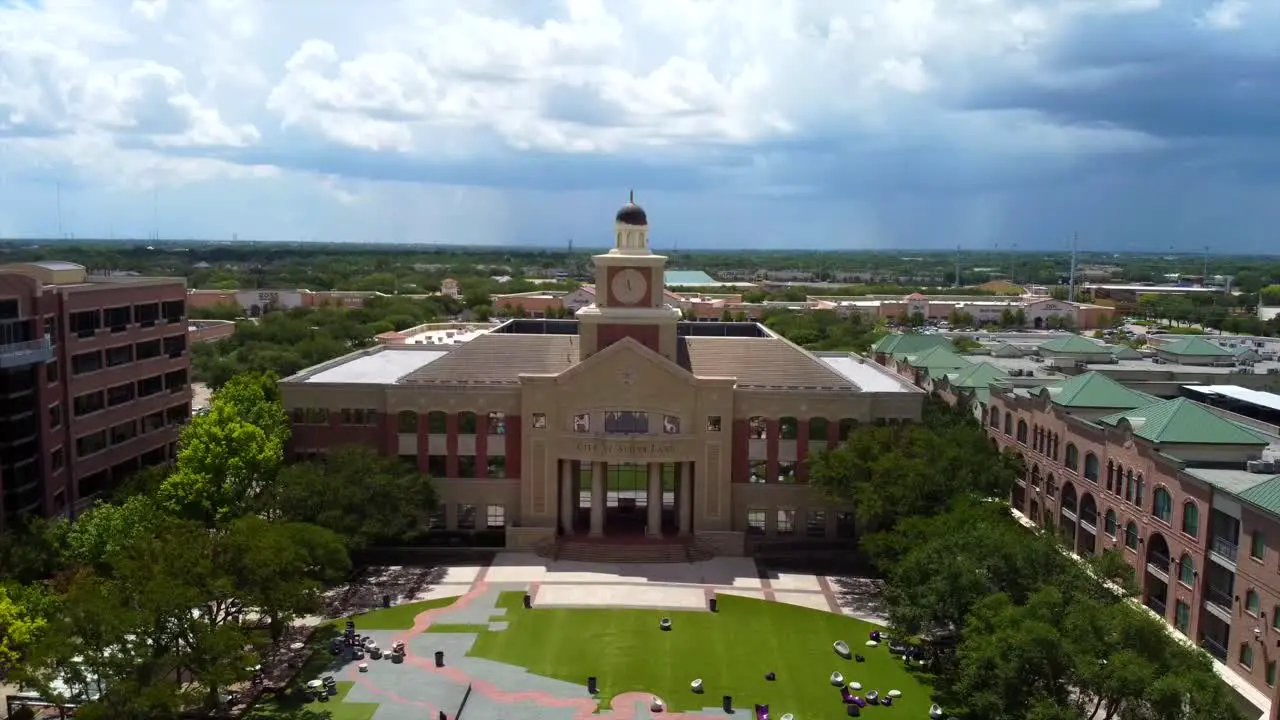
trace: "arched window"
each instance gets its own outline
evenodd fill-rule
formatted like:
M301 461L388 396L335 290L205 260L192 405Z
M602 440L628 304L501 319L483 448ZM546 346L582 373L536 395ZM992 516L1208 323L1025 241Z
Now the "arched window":
M1152 514L1158 519L1166 523L1171 524L1172 512L1172 496L1165 487L1158 487L1153 494L1153 501Z
M477 417L475 413L470 411L466 411L458 414L458 433L464 435L475 435L477 428Z
M1182 532L1192 537L1198 537L1199 518L1198 517L1198 507L1193 501L1186 501L1183 506L1182 521Z
M990 408L989 414L990 418L989 423L992 428L998 429L1000 426L1000 414L997 408Z
M1114 538L1116 536L1118 528L1118 523L1117 516L1114 510L1108 509L1105 515L1105 520L1104 529L1107 535Z
M1099 477L1099 461L1096 455L1090 452L1085 454L1084 467L1084 475L1086 479L1097 484Z
M1064 460L1066 468L1072 471L1078 471L1078 451L1075 445L1069 442L1066 446L1065 460Z
M1006 436L1013 434L1013 422L1011 413L1006 410L1004 417L1004 424L1003 431Z
M1108 470L1106 488L1108 492L1115 492L1113 490L1116 477L1116 467L1113 461L1109 460L1108 463Z
M1023 445L1027 445L1028 435L1028 426L1026 422L1020 419L1017 425L1017 441Z
M838 428L838 437L840 442L844 442L848 440L856 429L858 424L857 420L850 418L844 418L839 421Z
M1130 468L1127 472L1125 486L1125 492L1124 496L1127 501L1133 501L1134 497L1135 483L1134 472Z
M418 413L412 411L407 410L399 412L397 416L398 432L410 434L417 432L418 422Z
M1031 471L1031 483L1034 488L1039 488L1041 483L1041 476L1038 464L1033 464Z
M1133 550L1137 550L1139 538L1138 528L1135 522L1129 521L1126 526L1124 542L1126 547Z
M1140 472L1137 476L1135 486L1135 496L1134 503L1140 506L1144 503L1144 491L1145 485L1143 476Z
M431 435L443 435L447 433L447 415L442 411L433 411L428 413L427 419L428 423L428 433Z
M798 436L799 424L798 419L794 417L788 416L780 418L779 423L779 438L782 440L796 440Z
M1245 610L1252 615L1256 617L1260 614L1260 596L1255 590L1251 589L1246 592L1245 601Z
M809 436L810 441L817 441L825 443L827 441L829 430L829 422L826 418L820 417L815 417L810 419Z
M1046 482L1045 493L1049 498L1053 498L1057 497L1057 485L1055 477L1051 472L1046 478Z
M1179 582L1186 586L1190 587L1194 586L1195 571L1193 559L1187 554L1183 554L1179 563L1178 578Z

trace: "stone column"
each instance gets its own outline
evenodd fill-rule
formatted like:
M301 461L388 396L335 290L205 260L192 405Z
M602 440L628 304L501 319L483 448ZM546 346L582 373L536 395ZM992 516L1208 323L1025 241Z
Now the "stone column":
M592 461L592 491L590 509L590 537L603 537L604 518L606 498L605 479L607 464L603 462Z
M574 506L573 499L574 487L576 479L573 475L573 462L561 459L560 486L560 524L563 532L566 536L574 533Z
M648 466L647 521L647 536L652 537L660 537L662 533L661 519L662 515L662 498L663 494L662 479L663 464L650 462Z
M679 516L679 531L681 535L687 535L691 533L691 528L693 496L692 490L693 480L692 464L688 462L681 462L677 464L678 472L678 491L679 495L677 503Z

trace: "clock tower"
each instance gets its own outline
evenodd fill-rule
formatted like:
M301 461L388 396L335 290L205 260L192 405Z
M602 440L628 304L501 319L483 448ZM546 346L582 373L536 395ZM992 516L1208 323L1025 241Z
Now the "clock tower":
M667 257L653 254L649 246L649 228L645 211L635 203L633 193L629 200L616 214L614 229L615 247L608 252L592 257L595 268L595 303L577 311L582 360L624 337L630 337L671 360L676 361L677 334L676 329L681 314L679 309L666 305L664 291L664 270Z

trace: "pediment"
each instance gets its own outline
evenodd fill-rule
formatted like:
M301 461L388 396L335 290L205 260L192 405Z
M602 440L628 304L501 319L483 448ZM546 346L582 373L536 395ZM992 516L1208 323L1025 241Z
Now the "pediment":
M572 384L595 388L616 388L620 391L649 389L672 386L673 381L692 388L696 379L691 373L630 337L621 339L559 374L555 380L558 385Z

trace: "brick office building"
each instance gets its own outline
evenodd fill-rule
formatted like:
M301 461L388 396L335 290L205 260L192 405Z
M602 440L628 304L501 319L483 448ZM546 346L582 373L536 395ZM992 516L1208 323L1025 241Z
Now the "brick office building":
M27 515L72 515L141 467L162 463L174 455L179 426L190 416L190 399L185 280L172 278L101 278L88 275L83 267L62 261L0 266L0 525Z
M860 423L919 419L924 393L884 369L846 354L813 355L753 323L686 323L666 300L661 279L666 259L649 250L647 216L629 203L615 217L616 248L595 258L597 297L572 320L514 320L462 344L447 346L381 346L311 368L280 382L284 403L293 418L293 453L306 456L345 443L364 443L406 460L432 476L444 510L431 524L443 530L503 530L508 548L545 547L558 536L642 535L696 538L713 553L742 554L748 534L768 538L835 538L851 530L850 514L829 506L806 485L806 456L841 440Z
M1098 372L1020 388L1007 381L994 381L983 420L995 444L1023 455L1028 474L1016 483L1011 504L1035 522L1054 527L1066 545L1085 557L1115 548L1134 569L1143 604L1216 659L1253 689L1245 695L1254 705L1271 706L1273 720L1280 715L1280 704L1276 700L1280 637L1280 469L1262 457L1280 442L1275 428L1183 398L1161 399L1128 388Z

